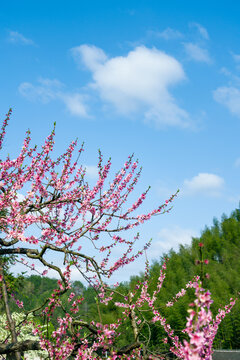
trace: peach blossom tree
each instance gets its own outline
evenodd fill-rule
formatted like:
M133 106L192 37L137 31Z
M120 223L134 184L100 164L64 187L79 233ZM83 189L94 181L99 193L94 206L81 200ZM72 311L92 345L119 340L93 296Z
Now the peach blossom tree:
M8 155L5 160L0 159L0 293L6 316L6 326L8 334L0 343L0 354L8 359L24 359L24 352L43 350L49 359L61 360L66 359L161 359L163 355L152 352L148 347L151 336L151 324L158 322L166 332L166 341L171 342L171 350L179 359L211 359L213 339L220 321L234 304L234 301L213 320L209 307L211 303L210 294L202 289L197 277L186 285L195 289L196 300L190 311L185 331L189 337L189 342L182 343L160 313L155 304L165 277L166 263L163 264L156 289L151 294L148 289L149 282L147 270L143 281L139 283L134 292L119 293L116 286L109 286L108 282L112 275L128 264L135 261L150 246L150 242L135 252L135 247L139 237L138 233L133 234L134 230L154 216L168 212L177 193L173 195L161 205L147 213L139 214L138 211L147 195L149 188L138 197L136 201L129 204L129 197L138 182L141 172L137 161L131 155L110 182L111 158L104 164L102 155L99 150L98 171L98 178L94 186L90 186L86 179L86 169L78 163L84 147L77 148L77 141L73 141L62 155L54 159L53 155L55 127L40 149L30 146L30 131L27 131L20 153L13 161ZM40 306L29 311L24 311L24 304L15 299L16 304L20 307L24 315L23 320L17 323L12 315L9 304L10 291L6 277L6 262L9 256L13 256L15 262L46 275L48 271L55 272L58 278L58 286L53 292ZM101 317L87 321L81 318L79 311L83 298L71 291L71 274L75 268L79 272L79 276L95 289L97 302L106 305L114 300L122 316L110 325L101 321ZM50 335L44 331L42 326L34 322L34 316L44 315L50 322L55 310L60 307L64 315L58 319L58 324ZM130 322L132 337L124 346L118 347L118 338L126 321ZM31 321L33 329L27 340L21 339L21 329ZM11 114L10 109L3 124L0 136L0 149L2 149L6 128ZM62 296L67 293L70 311L66 311L62 303ZM142 331L145 326L149 331L149 336L142 337ZM112 254L116 247L120 256L115 260ZM168 306L185 293L183 289ZM123 300L118 302L113 299L116 293ZM146 318L146 310L152 315ZM31 335L37 335L34 340Z

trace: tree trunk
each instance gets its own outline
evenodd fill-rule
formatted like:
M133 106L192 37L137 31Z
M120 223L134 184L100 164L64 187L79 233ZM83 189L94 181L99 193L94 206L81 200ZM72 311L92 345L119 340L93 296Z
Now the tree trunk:
M5 278L4 276L3 265L2 261L0 259L0 274L2 286L2 293L4 304L8 324L11 335L12 343L17 343L17 336L15 327L15 323L13 319L12 318L8 300L7 288ZM8 356L7 357L7 360L22 360L21 353L17 351L6 355Z

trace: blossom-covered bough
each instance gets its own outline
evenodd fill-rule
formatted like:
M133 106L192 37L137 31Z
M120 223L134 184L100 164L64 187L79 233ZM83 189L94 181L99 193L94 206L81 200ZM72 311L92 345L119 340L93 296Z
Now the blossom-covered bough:
M165 275L166 263L162 268L156 289L150 295L149 288L148 269L143 280L133 292L120 293L117 288L107 286L107 281L116 271L135 260L149 247L150 242L138 251L134 251L134 246L139 237L138 233L133 235L133 229L155 216L169 211L171 204L177 193L173 195L162 205L146 214L136 215L148 192L149 188L132 204L128 205L128 199L138 181L141 171L138 167L138 163L131 155L110 183L108 179L111 165L110 158L105 165L99 151L98 180L92 188L86 180L86 169L78 164L83 147L77 150L77 141L72 142L64 153L54 160L52 154L56 127L47 138L40 151L35 147L30 146L30 132L27 133L19 156L13 160L8 157L0 162L0 292L6 315L6 324L9 334L0 344L0 354L5 354L7 359L24 359L24 353L30 350L44 350L48 358L57 360L72 359L160 359L163 355L153 353L148 346L151 336L151 324L159 322L166 332L167 337L171 343L171 351L182 359L210 359L212 342L219 320L210 326L212 319L210 313L205 314L206 296L204 301L199 300L203 291L196 277L186 286L196 288L197 305L201 311L196 313L192 310L185 332L189 335L190 341L182 344L155 306ZM24 312L24 305L16 300L17 306L23 307L24 319L17 323L11 313L9 303L9 291L6 279L5 262L7 256L14 256L14 260L36 271L40 271L44 277L50 269L58 275L58 286L51 295L37 308ZM121 311L121 317L113 324L104 324L99 313L99 320L93 319L87 321L80 316L79 307L84 299L71 291L71 273L74 268L96 291L97 303L109 304L112 300ZM34 324L34 316L44 315L50 320L57 307L61 307L65 315L58 319L58 325L50 335L38 324ZM21 329L30 319L33 323L36 339L22 340L19 336ZM131 325L132 339L123 346L118 347L118 339L126 321ZM0 136L0 148L1 150L6 128L11 113L10 109L3 124ZM71 292L69 297L70 311L64 309L61 298L67 291ZM112 251L116 246L121 256L113 261ZM208 341L210 351L203 350L203 338ZM168 305L171 306L185 291L181 291ZM143 327L148 329L148 336L142 334ZM121 298L121 302L113 300L115 295ZM230 304L224 314L229 311L234 302ZM146 309L150 315L146 316Z

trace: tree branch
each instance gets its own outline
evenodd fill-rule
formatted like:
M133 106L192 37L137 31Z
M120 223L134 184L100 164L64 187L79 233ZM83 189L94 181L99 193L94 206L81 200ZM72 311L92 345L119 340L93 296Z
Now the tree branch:
M18 239L14 239L8 242L0 238L0 245L8 247L11 246L15 244L19 241Z
M28 255L29 254L33 254L38 255L38 250L26 248L17 248L15 249L0 249L0 255L15 254L24 254Z
M30 340L26 340L21 342L8 344L0 344L0 354L8 354L14 352L19 352L19 353L32 350L42 350L40 346L40 345L39 341Z

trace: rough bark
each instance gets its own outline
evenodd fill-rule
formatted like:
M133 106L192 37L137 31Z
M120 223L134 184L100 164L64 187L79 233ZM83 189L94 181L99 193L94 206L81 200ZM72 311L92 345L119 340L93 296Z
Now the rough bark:
M0 354L9 354L17 351L19 353L32 350L42 350L40 346L40 345L39 341L30 340L26 340L24 341L15 343L5 344L0 344Z

